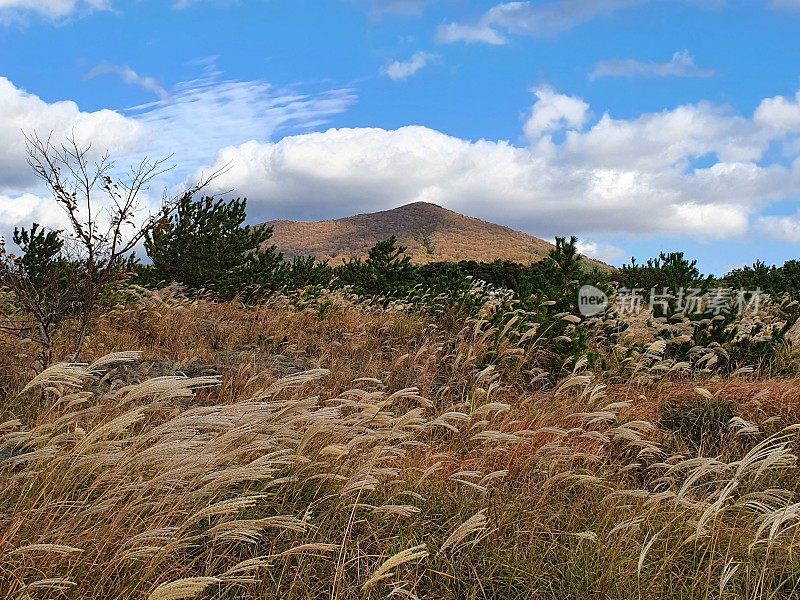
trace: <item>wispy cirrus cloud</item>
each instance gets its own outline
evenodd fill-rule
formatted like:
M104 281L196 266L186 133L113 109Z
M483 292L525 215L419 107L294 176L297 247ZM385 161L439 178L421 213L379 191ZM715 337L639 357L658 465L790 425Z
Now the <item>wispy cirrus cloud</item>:
M337 88L318 91L304 91L298 86L281 88L260 80L227 80L211 61L207 61L202 77L175 85L166 98L129 108L123 113L153 133L148 148L148 155L158 157L174 155L180 166L173 172L177 176L183 176L208 160L221 148L242 143L251 139L268 140L278 135L307 131L324 126L332 116L347 110L356 101L356 92L350 88Z
M92 69L85 75L85 79L93 79L100 76L107 75L116 75L126 84L137 86L150 92L162 98L166 98L169 94L156 77L141 75L130 67L126 65L118 65L110 63L104 61Z
M698 66L688 50L683 50L673 54L671 60L665 62L643 61L632 59L617 59L605 60L598 62L589 76L590 80L612 77L643 78L657 77L655 78L674 77L699 78L710 77L715 74L715 70Z
M413 54L407 61L394 60L383 68L382 73L394 81L403 81L413 76L432 62L439 59L439 55L418 51Z

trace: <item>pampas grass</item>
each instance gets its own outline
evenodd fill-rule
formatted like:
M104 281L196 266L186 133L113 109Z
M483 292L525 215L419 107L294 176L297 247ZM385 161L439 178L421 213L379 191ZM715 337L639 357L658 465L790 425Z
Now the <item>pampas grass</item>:
M89 363L59 363L32 378L9 372L10 393L0 418L0 596L12 598L436 598L573 598L577 597L694 598L789 598L798 590L800 380L760 379L746 370L725 380L668 357L669 344L661 339L626 355L619 372L608 377L579 356L559 378L541 372L535 350L537 330L507 321L500 328L478 319L431 323L397 305L381 311L335 297L336 309L321 315L280 298L259 307L184 298L174 290L146 293L102 316L88 339ZM712 451L662 423L662 406L684 400L729 403L735 410ZM158 372L157 365L219 364L232 355L233 362L213 376ZM269 357L303 367L287 375Z

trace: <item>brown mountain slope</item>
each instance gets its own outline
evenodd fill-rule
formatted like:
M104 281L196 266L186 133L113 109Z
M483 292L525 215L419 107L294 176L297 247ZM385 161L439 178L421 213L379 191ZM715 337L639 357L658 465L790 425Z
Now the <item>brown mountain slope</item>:
M553 246L548 242L509 228L459 214L430 203L416 202L395 209L334 220L311 222L277 220L264 223L273 226L274 232L271 240L287 258L310 255L330 259L333 265L351 257L366 257L371 246L395 234L400 244L407 247L407 252L415 263L421 264L434 261L455 261L464 260L491 261L499 258L525 263L541 260Z

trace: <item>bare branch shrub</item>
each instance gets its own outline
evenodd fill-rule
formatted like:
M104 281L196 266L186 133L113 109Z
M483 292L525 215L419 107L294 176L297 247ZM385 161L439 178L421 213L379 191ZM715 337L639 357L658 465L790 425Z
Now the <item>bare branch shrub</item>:
M50 191L56 204L65 212L68 225L64 230L48 231L36 224L30 229L15 229L14 241L22 251L21 256L9 252L4 243L0 247L0 286L11 295L13 310L4 312L2 328L36 343L40 347L39 368L46 368L53 360L55 331L69 322L70 361L79 358L90 325L104 299L128 278L134 249L161 219L172 212L182 197L193 194L204 188L224 171L214 172L176 196L163 195L161 211L151 211L142 197L148 185L171 168L168 164L170 157L154 160L146 158L122 176L117 175L115 164L106 152L95 159L89 145L81 145L73 134L59 145L31 133L25 136L29 165Z

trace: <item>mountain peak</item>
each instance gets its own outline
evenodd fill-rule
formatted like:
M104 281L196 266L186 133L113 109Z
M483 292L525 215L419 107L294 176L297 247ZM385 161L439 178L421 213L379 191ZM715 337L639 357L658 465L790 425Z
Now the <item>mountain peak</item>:
M394 235L398 238L398 243L406 247L414 262L420 264L436 261L454 261L465 260L488 261L503 259L524 263L534 262L542 259L553 246L548 242L512 229L461 214L429 202L418 201L392 209L333 220L313 222L285 221L271 221L265 224L273 227L273 236L269 243L275 243L288 259L297 256L313 255L337 264L343 259L367 256L369 249L378 242Z

